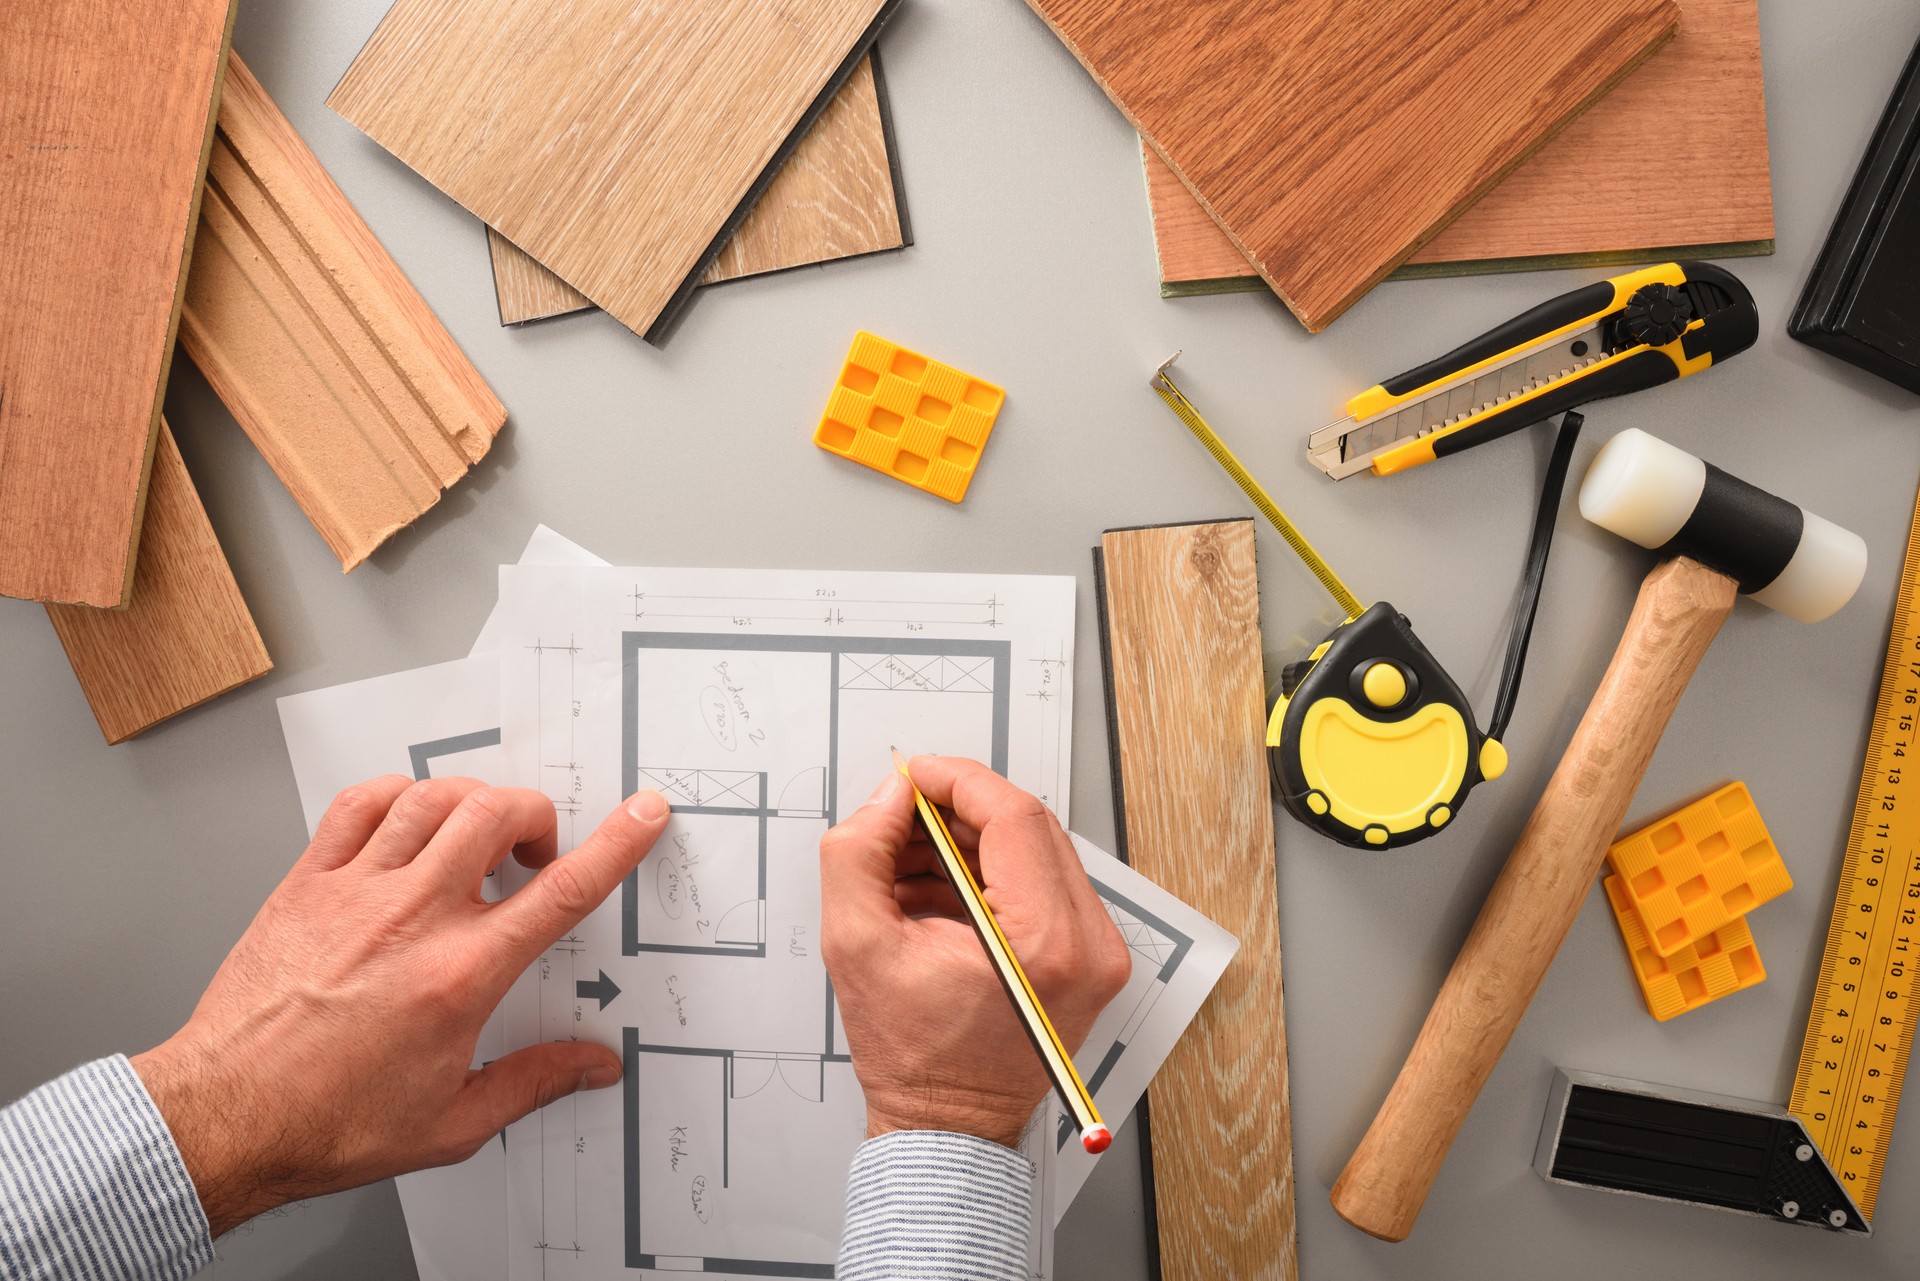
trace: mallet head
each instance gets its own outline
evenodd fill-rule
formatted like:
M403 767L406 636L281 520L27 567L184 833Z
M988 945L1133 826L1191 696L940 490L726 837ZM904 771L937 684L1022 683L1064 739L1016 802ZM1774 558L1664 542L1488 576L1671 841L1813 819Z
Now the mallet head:
M1743 481L1641 430L1627 429L1605 444L1591 465L1579 494L1579 508L1585 518L1642 546L1668 556L1689 556L1736 580L1742 594L1802 622L1819 622L1844 606L1862 582L1867 562L1867 546L1857 534Z

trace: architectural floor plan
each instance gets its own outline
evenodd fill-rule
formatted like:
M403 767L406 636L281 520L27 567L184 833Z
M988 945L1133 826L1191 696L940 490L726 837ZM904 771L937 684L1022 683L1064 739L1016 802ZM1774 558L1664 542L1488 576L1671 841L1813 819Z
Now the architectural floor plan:
M504 573L503 742L512 779L547 790L562 812L564 849L631 791L649 787L668 796L676 813L661 843L610 903L546 957L506 1008L509 1043L579 1034L621 1047L628 1068L620 1089L580 1101L577 1120L557 1108L510 1133L508 1151L515 1194L508 1249L514 1278L629 1276L641 1271L796 1277L832 1277L848 1162L864 1131L864 1108L819 950L818 840L885 778L893 748L970 756L1063 803L1070 700L1060 669L1072 647L1072 580L520 568ZM1037 1129L1032 1141L1036 1182L1050 1192L1048 1144ZM1035 1230L1032 1264L1044 1276L1046 1231Z
M401 1191L423 1281L504 1281L508 1277L632 1278L693 1271L712 1276L832 1276L848 1160L864 1129L864 1110L818 946L818 839L886 774L890 746L973 755L1057 804L1065 803L1072 594L1049 580L930 580L964 590L911 596L885 575L832 576L844 604L819 608L789 581L773 599L764 582L798 576L622 570L510 586L487 629L497 653L282 699L283 726L310 822L337 788L379 772L537 782L554 799L568 848L623 796L644 787L667 794L676 812L665 838L597 915L543 956L481 1038L481 1061L535 1039L590 1037L621 1051L627 1071L618 1089L559 1101L462 1166L407 1176ZM1134 977L1096 1025L1076 1057L1110 1123L1121 1123L1233 954L1233 940L1183 904L1076 837L1081 859L1134 956ZM1049 1275L1051 1230L1093 1167L1050 1102L1027 1135L1035 1211L1029 1263L1036 1279ZM719 598L744 578L760 590Z

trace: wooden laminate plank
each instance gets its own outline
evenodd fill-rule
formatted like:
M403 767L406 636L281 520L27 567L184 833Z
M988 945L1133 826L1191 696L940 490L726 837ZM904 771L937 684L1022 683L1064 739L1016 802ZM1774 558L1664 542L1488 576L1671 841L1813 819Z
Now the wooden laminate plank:
M1673 33L1678 12L1673 0L1295 0L1256 5L1230 0L1029 0L1309 331L1323 328Z
M1266 765L1264 687L1253 525L1248 520L1108 532L1099 553L1111 721L1125 852L1131 865L1239 937L1240 951L1149 1089L1153 1192L1158 1221L1160 1274L1168 1281L1297 1277L1294 1186L1274 854L1273 812Z
M871 53L857 66L702 277L703 285L904 247L906 235L883 101ZM489 227L488 239L502 324L514 324L587 309L592 305L585 297Z
M124 611L49 604L46 610L108 744L117 744L170 717L268 672L273 665L225 558L173 438L163 421L159 427L131 601Z
M347 570L360 563L387 538L419 517L487 451L505 419L504 407L237 55L232 65L207 182L199 246L189 278L180 334L182 344Z
M486 233L499 317L502 325L514 325L592 309L593 305L585 296L550 271L491 227L486 227Z
M16 0L0 7L0 333L0 595L118 607L128 600L152 453L232 21L232 0Z
M819 114L865 52L894 0L716 0L692 6L617 0L398 0L328 99L334 109L512 242L633 330L655 339L809 122Z
M1687 0L1675 38L1609 93L1602 108L1579 117L1407 260L1396 276L1654 261L1675 257L1771 253L1775 234L1757 0ZM1158 156L1142 145L1164 291L1173 294L1264 288L1258 274Z

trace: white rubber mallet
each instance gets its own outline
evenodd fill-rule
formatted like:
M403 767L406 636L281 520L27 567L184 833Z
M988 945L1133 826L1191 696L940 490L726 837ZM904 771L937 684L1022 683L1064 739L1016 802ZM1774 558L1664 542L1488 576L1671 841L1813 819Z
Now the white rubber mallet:
M1333 1208L1349 1223L1381 1239L1399 1241L1409 1234L1455 1135L1522 1017L1589 891L1675 706L1740 593L1803 622L1823 620L1849 601L1863 578L1868 553L1860 537L1636 429L1616 436L1599 452L1582 487L1578 505L1588 519L1665 556L1646 579L1606 674L1459 954L1391 1091L1332 1191Z

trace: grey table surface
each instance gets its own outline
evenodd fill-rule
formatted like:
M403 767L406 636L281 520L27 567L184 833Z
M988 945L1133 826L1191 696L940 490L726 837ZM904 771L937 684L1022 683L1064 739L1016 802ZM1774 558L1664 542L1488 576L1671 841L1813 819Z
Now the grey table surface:
M1187 388L1364 597L1398 603L1484 712L1490 702L1547 437L1540 432L1390 481L1325 482L1303 459L1302 440L1351 393L1600 272L1529 274L1383 285L1321 336L1308 336L1269 295L1161 300L1134 135L1086 74L1019 0L908 0L882 41L916 242L908 251L704 290L665 349L653 349L598 313L508 331L497 324L481 226L324 107L324 97L384 12L387 0L243 0L235 44L510 408L512 423L484 462L417 525L348 577L185 358L176 363L166 411L277 665L268 677L117 748L105 747L40 608L0 601L0 784L5 880L0 896L0 1099L94 1056L149 1047L182 1022L218 962L305 841L273 702L277 696L462 656L492 603L496 570L542 520L617 563L1054 573L1080 579L1072 824L1096 843L1114 837L1088 551L1106 527L1241 514L1246 504L1144 386L1155 363L1182 347ZM1743 604L1693 681L1629 815L1647 818L1735 777L1749 782L1798 885L1753 918L1769 981L1665 1025L1642 1009L1602 895L1594 892L1463 1132L1411 1240L1387 1246L1340 1223L1326 1194L1391 1081L1451 958L1599 678L1649 557L1565 515L1503 780L1485 789L1446 837L1391 856L1349 854L1281 818L1278 851L1302 1273L1309 1278L1911 1277L1920 1271L1920 1118L1894 1136L1874 1238L1865 1241L1544 1184L1528 1166L1552 1069L1559 1064L1772 1101L1789 1092L1839 866L1920 463L1914 398L1786 338L1783 324L1920 23L1911 3L1764 3L1762 17L1779 252L1730 264L1759 298L1759 346L1720 372L1592 409L1576 470L1612 432L1641 426L1861 532L1874 558L1856 601L1812 628ZM813 449L809 436L851 332L864 326L1004 384L1010 398L969 499L957 509ZM413 1278L398 1200L382 1185L284 1211L227 1237L211 1275L230 1278ZM1130 1129L1060 1229L1058 1277L1143 1278L1148 1232ZM1263 617L1270 662L1326 626L1331 610L1276 537L1262 530Z

